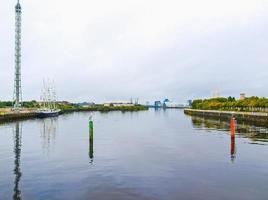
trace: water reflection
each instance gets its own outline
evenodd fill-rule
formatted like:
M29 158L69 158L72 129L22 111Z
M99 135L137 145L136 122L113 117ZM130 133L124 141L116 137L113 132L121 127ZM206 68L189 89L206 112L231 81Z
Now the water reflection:
M52 148L55 144L56 135L58 120L58 118L46 118L42 120L41 129L42 146L43 152L45 152L49 154L51 148L51 144L52 144Z
M264 144L268 145L268 129L267 127L259 126L254 125L245 123L239 123L239 121L236 125L236 134L240 137L249 138L253 143L260 144L264 145ZM229 121L225 121L218 119L214 119L208 118L210 119L199 117L193 116L191 117L193 126L198 129L204 129L211 130L211 129L215 130L219 130L229 132L230 130L230 125Z
M236 151L235 140L235 136L231 136L231 141L230 150L231 160L233 163L236 157Z
M208 126L220 127L227 130L222 132L217 129L207 132L210 128L206 128L202 119L196 121L202 129L201 131L194 129L191 125L191 119L185 117L184 113L178 110L166 110L167 115L160 112L156 115L152 109L147 112L140 112L132 119L130 113L112 112L108 114L97 113L94 122L94 138L92 142L95 149L91 148L88 123L88 113L79 113L63 115L58 118L59 125L56 134L55 147L51 156L46 156L42 151L42 139L39 132L44 120L31 120L20 122L22 126L21 133L15 134L15 123L9 123L0 129L0 161L1 165L0 176L0 199L13 199L13 193L16 199L131 199L216 199L241 199L246 198L259 200L267 198L267 188L268 182L267 175L268 161L267 163L268 146L252 145L247 143L248 139L242 139L240 134L236 131L235 140L230 137L229 121L225 122L206 120ZM21 153L16 156L17 161L15 162L15 146L20 146L19 137L22 133L21 142L22 146ZM95 160L93 164L88 164L91 158ZM232 156L235 163L231 165ZM266 132L262 129L256 129L261 132ZM253 126L249 131L256 130ZM17 163L16 171L13 164ZM240 131L243 124L239 124ZM14 136L10 128L14 129ZM133 128L134 124L139 126Z
M14 165L14 170L13 170L15 177L13 193L13 200L21 200L21 192L19 188L19 183L22 175L20 167L21 148L21 126L19 122L18 121L15 125L14 138L14 152L15 156Z

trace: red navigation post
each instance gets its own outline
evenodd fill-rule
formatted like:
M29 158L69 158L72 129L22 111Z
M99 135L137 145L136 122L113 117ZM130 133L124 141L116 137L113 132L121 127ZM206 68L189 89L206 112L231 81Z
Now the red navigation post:
M230 127L231 143L230 148L231 160L234 161L235 157L235 119L232 117L230 121Z
M230 121L230 131L231 137L235 137L235 119L232 117Z

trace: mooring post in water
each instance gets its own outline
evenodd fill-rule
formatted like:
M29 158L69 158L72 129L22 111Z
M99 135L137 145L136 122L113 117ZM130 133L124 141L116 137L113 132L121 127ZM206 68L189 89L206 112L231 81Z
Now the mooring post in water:
M89 120L89 155L90 159L93 159L93 121L91 117Z
M231 161L233 162L235 158L235 150L236 152L235 145L235 118L232 117L230 121L230 127L231 143L230 147Z
M93 140L93 122L91 119L89 122L89 139L92 140Z
M235 118L232 117L230 121L230 131L231 137L235 137Z

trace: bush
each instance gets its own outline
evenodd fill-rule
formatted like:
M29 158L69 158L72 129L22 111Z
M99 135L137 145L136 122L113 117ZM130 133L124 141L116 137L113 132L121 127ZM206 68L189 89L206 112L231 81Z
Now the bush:
M266 98L261 98L253 96L254 97L250 97L243 100L237 100L236 101L234 97L223 98L219 98L203 99L205 100L200 99L194 100L192 104L192 108L194 109L213 110L230 110L249 111L257 111L262 109L263 108L268 108L268 99Z

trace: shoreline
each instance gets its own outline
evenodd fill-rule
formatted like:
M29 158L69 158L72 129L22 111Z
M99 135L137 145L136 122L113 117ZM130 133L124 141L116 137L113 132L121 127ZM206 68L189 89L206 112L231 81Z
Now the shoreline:
M268 121L268 113L258 112L248 112L228 111L224 111L212 110L208 110L188 109L184 109L184 113L187 115L194 116L198 116L206 118L210 118L215 119L215 118L225 120L230 120L232 116L233 117L239 122L244 122L257 124L262 125L266 125L267 127Z
M11 122L15 121L24 120L30 119L37 118L37 114L34 112L21 113L17 113L13 112L15 113L8 113L0 115L0 123Z
M83 108L69 109L61 110L59 114L60 115L61 115L74 112L104 112L102 113L109 112L119 111L124 112L132 112L145 111L149 110L145 107L141 107L139 106L137 107L108 107L104 109L99 109L95 107L90 108ZM23 120L32 119L38 118L36 113L35 110L31 110L33 111L21 112L12 112L8 113L0 114L0 123L10 122Z

